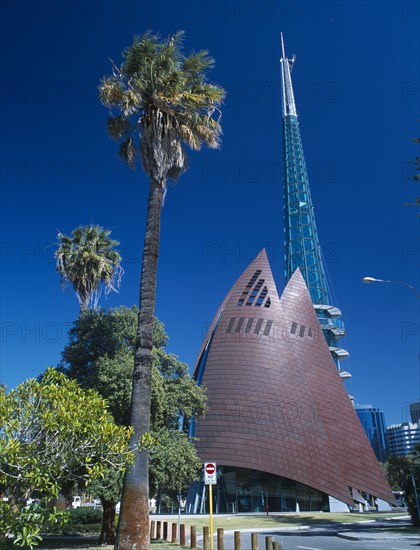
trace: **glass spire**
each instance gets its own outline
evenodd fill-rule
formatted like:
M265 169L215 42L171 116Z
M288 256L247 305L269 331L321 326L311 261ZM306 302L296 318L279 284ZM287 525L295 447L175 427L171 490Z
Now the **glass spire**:
M292 84L291 71L296 58L288 59L285 54L283 35L281 34L282 51L281 64L283 100L283 162L284 184L284 220L285 242L285 279L287 283L298 267L304 278L332 355L343 378L351 377L348 372L341 371L340 360L348 356L348 352L338 346L338 340L345 335L344 325L340 318L341 314L340 310L332 305L319 241L302 143Z

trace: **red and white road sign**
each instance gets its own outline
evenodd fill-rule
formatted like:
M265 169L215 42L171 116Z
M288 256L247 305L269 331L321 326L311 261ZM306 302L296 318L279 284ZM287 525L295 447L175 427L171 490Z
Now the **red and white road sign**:
M204 483L207 485L216 485L217 483L217 474L216 463L212 462L208 463L204 463Z

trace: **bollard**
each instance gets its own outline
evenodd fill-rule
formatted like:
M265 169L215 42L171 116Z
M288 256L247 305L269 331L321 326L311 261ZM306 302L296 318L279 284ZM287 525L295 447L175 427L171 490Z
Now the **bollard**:
M282 543L280 542L275 541L274 543L273 541L273 550L282 550L283 548Z
M240 531L235 531L234 534L234 550L241 550L241 538Z
M161 539L161 521L157 521L156 524L156 539L159 540Z
M217 531L217 550L224 550L224 529L222 528L218 528Z
M177 541L177 523L172 523L172 536L171 541L172 543L176 543Z
M165 521L163 523L163 540L166 541L167 541L168 535L168 523L169 522Z
M151 539L155 539L155 521L152 520L150 526L150 537Z
M192 549L196 549L197 542L196 541L196 526L191 526L190 529L190 548Z
M203 549L206 550L210 550L209 535L209 527L205 526L204 528L203 526Z
M273 550L273 540L272 536L266 536L265 538L265 542L266 550Z
M180 546L185 546L185 542L186 538L185 533L185 524L180 524Z
M257 533L252 533L251 536L251 544L252 550L259 550L258 540L258 536Z

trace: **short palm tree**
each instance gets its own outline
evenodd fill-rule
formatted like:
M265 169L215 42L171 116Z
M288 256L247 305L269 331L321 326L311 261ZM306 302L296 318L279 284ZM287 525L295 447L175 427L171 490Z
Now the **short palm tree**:
M215 64L207 51L193 52L186 57L182 50L184 32L180 31L164 40L148 31L136 39L123 55L123 62L120 67L113 63L113 75L103 78L99 88L101 101L110 111L107 127L110 136L120 143L119 155L134 170L138 157L150 180L150 184L141 274L139 318L135 353L131 415L131 424L134 428L133 445L150 429L152 338L156 293L156 276L159 251L161 210L169 179L176 180L184 172L186 160L183 142L196 151L203 145L218 149L220 143L221 130L219 109L224 97L224 90L219 86L207 82L206 71ZM116 545L117 549L149 548L148 488L148 451L141 450L136 453L135 465L126 473Z
M110 238L111 231L96 225L78 226L73 232L71 236L67 236L61 233L58 234L59 245L55 253L57 271L60 273L63 285L72 284L80 305L81 314L90 307L96 308L102 291L105 290L105 294L117 290L120 284L123 271L120 265L121 257L115 247L119 245L119 242Z

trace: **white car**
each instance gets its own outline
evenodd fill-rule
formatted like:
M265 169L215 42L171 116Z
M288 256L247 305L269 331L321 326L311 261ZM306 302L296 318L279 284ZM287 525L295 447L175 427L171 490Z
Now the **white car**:
M73 509L75 509L81 507L82 503L82 499L81 496L73 496L72 504L71 505Z

